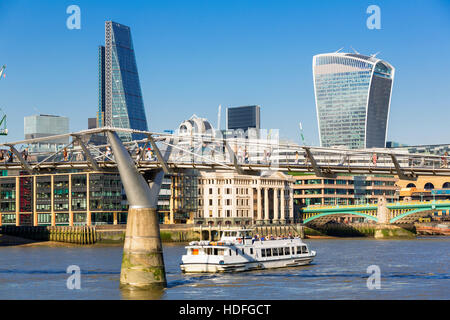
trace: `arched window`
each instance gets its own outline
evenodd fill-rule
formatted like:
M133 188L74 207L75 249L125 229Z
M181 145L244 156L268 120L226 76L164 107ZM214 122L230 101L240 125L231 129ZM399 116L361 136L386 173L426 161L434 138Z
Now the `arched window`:
M425 190L429 190L434 189L434 185L431 183L429 182L425 184L424 188Z
M445 182L442 187L443 188L448 189L446 188L450 188L450 182Z
M410 183L405 187L410 188L416 188L416 185L414 183Z

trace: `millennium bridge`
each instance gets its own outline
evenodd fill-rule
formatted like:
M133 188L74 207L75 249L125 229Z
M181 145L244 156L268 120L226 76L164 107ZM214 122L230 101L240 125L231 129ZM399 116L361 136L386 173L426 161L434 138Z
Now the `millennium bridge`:
M404 180L416 180L418 176L450 176L450 170L447 165L449 157L389 151L382 149L353 150L341 148L328 148L309 146L301 146L291 143L283 143L276 139L258 139L224 138L219 135L210 134L196 135L178 135L163 133L158 133L128 129L104 127L66 134L50 136L0 144L3 150L0 160L0 170L21 170L34 174L72 170L89 171L113 171L120 170L111 142L102 145L90 143L91 136L104 136L108 133L136 135L144 137L143 139L120 143L130 155L137 170L143 174L161 171L165 173L181 171L186 169L211 170L234 170L241 174L259 175L264 171L312 173L319 177L335 177L338 173L359 174L375 174L394 175ZM23 153L28 146L66 138L71 140L68 144L53 152L41 153ZM150 147L150 157L147 151Z

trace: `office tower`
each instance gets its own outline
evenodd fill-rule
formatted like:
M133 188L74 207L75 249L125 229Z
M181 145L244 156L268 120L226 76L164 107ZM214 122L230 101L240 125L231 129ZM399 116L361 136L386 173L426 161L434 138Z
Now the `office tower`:
M260 129L260 106L256 105L251 106L228 107L226 117L226 125L228 130L234 130L241 129L246 131L250 128Z
M97 117L99 127L108 126L123 128L130 128L140 130L147 131L148 129L138 73L131 35L129 27L110 21L105 21L105 46L99 46L99 105ZM144 136L140 134L119 133L120 138L124 141L128 141L143 138Z
M24 117L24 131L25 139L31 139L51 136L69 133L69 118L55 115L46 115L42 114L40 115L36 115ZM69 136L64 138L57 138L36 143L29 146L29 152L44 152L57 151L69 143Z
M338 146L345 146L352 149L377 147L384 148L386 140L391 94L395 70L389 63L373 56L366 56L356 53L335 53L315 55L313 59L313 71L315 95L320 141L322 147Z

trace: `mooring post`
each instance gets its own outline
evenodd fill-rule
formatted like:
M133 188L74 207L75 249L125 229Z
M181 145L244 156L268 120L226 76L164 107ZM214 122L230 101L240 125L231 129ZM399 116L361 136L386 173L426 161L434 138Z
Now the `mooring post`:
M123 288L144 288L166 287L166 279L162 248L159 227L159 220L157 212L157 197L159 192L159 188L150 188L143 176L138 171L133 160L115 132L107 131L107 134L121 178L125 191L129 205L126 231L120 279L120 286Z

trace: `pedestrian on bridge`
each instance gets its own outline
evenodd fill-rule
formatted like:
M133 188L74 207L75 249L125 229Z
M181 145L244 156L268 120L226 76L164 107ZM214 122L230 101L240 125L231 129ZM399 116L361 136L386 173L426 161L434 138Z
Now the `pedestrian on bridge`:
M150 147L147 150L146 155L145 157L147 161L149 161L153 160L153 153Z
M139 161L142 153L142 147L137 147L135 152L136 154L136 161Z
M84 161L84 157L82 153L83 152L79 152L78 154L77 152L76 161Z
M441 164L441 168L447 168L448 164L448 159L447 161L448 153L449 152L445 152L443 157L441 158L442 162Z
M377 155L375 152L372 156L372 161L374 166L378 165L377 164Z
M8 158L7 162L10 163L12 163L14 159L12 158L14 157L13 153L9 150L8 151Z
M105 161L107 160L111 160L111 150L109 146L106 147L105 157Z
M26 162L28 159L28 148L25 148L22 152L22 157Z

